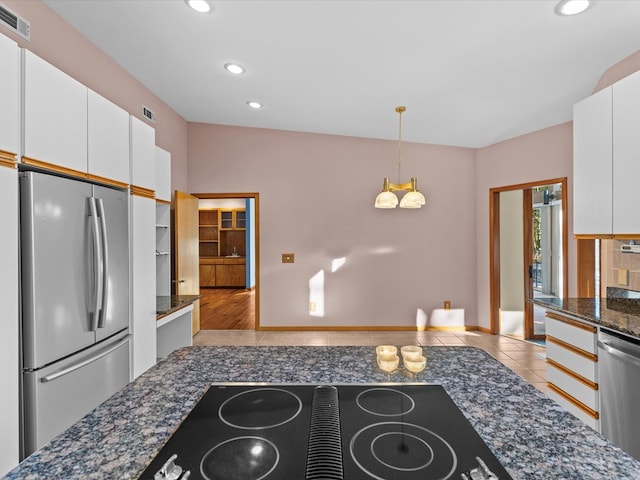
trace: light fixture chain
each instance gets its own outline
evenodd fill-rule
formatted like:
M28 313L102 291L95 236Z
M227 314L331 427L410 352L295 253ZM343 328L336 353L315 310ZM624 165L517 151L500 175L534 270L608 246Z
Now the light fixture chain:
M400 184L401 162L401 156L402 134L402 113L407 109L401 105L400 107L395 108L399 115L399 124L398 147L398 155L397 178L397 183Z

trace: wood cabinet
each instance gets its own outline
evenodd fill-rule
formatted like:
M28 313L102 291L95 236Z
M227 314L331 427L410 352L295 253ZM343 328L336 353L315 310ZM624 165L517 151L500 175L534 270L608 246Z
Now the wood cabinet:
M246 283L246 258L204 257L200 257L200 285L203 287L245 287Z
M87 172L87 87L31 52L23 49L24 80L24 105L23 109L24 121L24 161L32 160L69 169L70 173Z
M547 311L546 316L547 348L546 346L548 396L564 407L568 411L596 430L599 430L599 406L597 360L597 327L585 323L573 317L555 312Z
M219 210L199 210L199 257L215 257L220 256L219 243Z
M640 219L634 211L640 199L640 191L636 185L640 170L638 155L640 148L640 137L637 133L640 129L640 72L636 72L574 105L574 155L573 164L574 186L574 234L587 236L636 235L640 233Z

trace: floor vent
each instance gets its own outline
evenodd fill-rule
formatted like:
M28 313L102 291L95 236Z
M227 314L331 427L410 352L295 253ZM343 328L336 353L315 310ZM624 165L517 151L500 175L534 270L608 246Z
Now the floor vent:
M149 120L154 123L156 123L156 113L150 109L144 106L142 108L142 112L143 116Z
M17 14L6 7L0 3L0 25L4 25L6 26L27 40L30 40L30 22L18 16Z

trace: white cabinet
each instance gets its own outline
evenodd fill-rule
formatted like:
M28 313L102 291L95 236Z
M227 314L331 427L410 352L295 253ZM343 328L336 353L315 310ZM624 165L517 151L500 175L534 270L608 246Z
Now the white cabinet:
M0 65L2 65L2 72L0 76L0 104L2 112L0 116L0 157L13 161L15 155L20 154L20 137L19 130L20 108L20 51L16 43L0 33Z
M621 80L613 85L613 230L613 234L640 234L640 218L637 213L637 207L640 203L640 189L637 182L640 177L640 71Z
M158 200L162 200L171 203L171 153L159 147L156 147L156 167L155 174L156 178L155 182L156 198Z
M637 187L637 179L640 175L640 134L640 72L636 72L591 96L574 106L574 235L640 235L640 218L635 211L635 207L640 201L640 191Z
M547 366L546 373L548 385L548 396L556 401L566 409L594 429L599 430L599 405L597 359L596 327L585 323L576 318L555 312L547 311L546 316L546 322L547 348L546 352Z
M156 295L163 296L167 296L171 294L171 237L170 212L170 204L163 201L156 201L156 244L155 248L156 260Z
M23 162L59 166L74 174L87 172L87 87L83 85L63 72L27 50L23 50L24 82L24 141Z
M87 171L91 177L97 180L117 181L122 186L128 186L130 173L129 156L130 143L129 138L129 113L122 109L92 90L88 90L88 160Z
M573 184L574 198L573 229L575 235L612 234L613 191L612 170L612 89L609 87L585 99L574 106L574 116L573 129L574 141L573 164Z
M0 161L0 222L2 226L0 241L0 291L2 293L2 301L0 305L0 322L2 330L0 337L0 383L2 390L0 397L0 477L18 464L19 456L19 319L18 233L18 183L16 166L10 162Z
M132 194L131 201L131 238L132 292L131 296L132 310L131 318L132 350L132 373L134 379L156 363L156 261L154 252L156 243L155 232L155 199Z
M130 182L132 186L153 191L156 189L156 167L155 132L153 128L137 118L130 115L130 153L131 169Z

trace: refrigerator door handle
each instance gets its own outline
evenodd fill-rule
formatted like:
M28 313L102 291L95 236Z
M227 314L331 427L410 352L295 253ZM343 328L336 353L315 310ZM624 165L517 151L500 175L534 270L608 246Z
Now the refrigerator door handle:
M127 336L119 341L115 344L98 353L94 356L53 373L44 377L40 380L43 384L54 380L79 369L111 353L129 341L129 337Z
M101 260L102 264L102 283L101 308L99 314L97 328L104 328L106 320L106 312L108 304L108 297L109 291L108 280L109 270L108 272L109 258L107 230L105 212L103 202L101 198L95 198L94 200L97 205L98 215L100 220L100 224L102 247L102 256Z
M91 324L91 331L96 331L98 326L98 319L101 306L103 291L103 261L102 244L100 232L99 221L95 199L90 196L89 201L93 247L93 282L94 286Z

